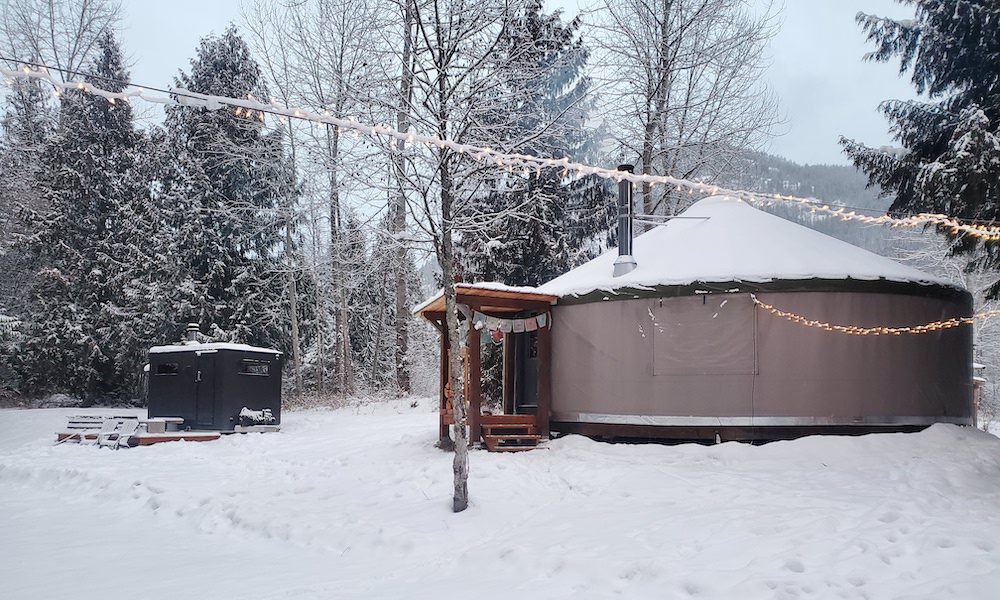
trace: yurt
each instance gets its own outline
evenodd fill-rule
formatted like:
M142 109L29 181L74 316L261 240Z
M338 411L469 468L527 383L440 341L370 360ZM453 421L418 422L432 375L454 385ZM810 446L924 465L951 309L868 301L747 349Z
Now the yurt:
M739 199L718 196L702 199L678 217L536 288L506 288L493 283L460 285L459 298L469 328L467 362L473 363L467 387L474 440L494 432L482 422L503 422L503 415L481 416L477 401L479 345L496 339L495 327L504 335L504 415L533 415L530 429L542 439L549 431L581 433L602 438L749 440L783 439L813 433L854 433L915 430L938 422L972 425L972 327L951 320L972 315L972 295L946 281L752 207ZM432 299L417 310L444 331L441 299ZM542 317L546 326L529 331L517 323ZM449 407L447 390L442 389L443 414ZM494 445L504 439L502 425ZM536 389L524 391L526 380Z

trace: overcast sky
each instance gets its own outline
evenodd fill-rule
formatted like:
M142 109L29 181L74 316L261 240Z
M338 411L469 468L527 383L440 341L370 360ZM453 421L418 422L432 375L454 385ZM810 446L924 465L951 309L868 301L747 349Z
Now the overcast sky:
M884 99L916 97L908 81L897 76L895 64L862 63L861 58L870 48L853 19L858 10L900 18L911 17L912 12L890 0L788 0L781 14L782 27L770 47L771 64L767 75L769 84L779 96L786 122L770 145L769 151L800 163L846 163L837 143L838 135L846 135L876 146L889 143L886 123L875 108ZM179 68L186 68L200 38L211 33L219 33L231 22L240 23L241 11L240 0L174 0L164 3L141 0L125 0L123 42L133 62L133 81L158 87L171 84ZM574 15L578 0L549 0L548 7L561 6Z

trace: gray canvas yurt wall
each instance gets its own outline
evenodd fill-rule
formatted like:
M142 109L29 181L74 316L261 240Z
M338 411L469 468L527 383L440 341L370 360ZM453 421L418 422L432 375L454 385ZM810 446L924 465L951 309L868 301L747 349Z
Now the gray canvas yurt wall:
M719 294L622 300L557 306L553 317L553 425L580 423L662 427L732 427L873 426L926 425L940 421L967 424L971 423L971 331L966 327L919 335L889 336L854 336L805 327L756 308L748 293ZM816 291L759 293L761 301L823 321L864 325L910 325L970 314L967 297L944 298L890 293Z

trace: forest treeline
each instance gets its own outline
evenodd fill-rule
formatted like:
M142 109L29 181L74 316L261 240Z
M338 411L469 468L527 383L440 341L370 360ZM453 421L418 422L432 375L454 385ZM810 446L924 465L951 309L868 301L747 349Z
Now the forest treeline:
M496 280L513 285L538 285L613 245L614 188L595 176L576 177L555 169L521 172L439 147L378 136L357 136L338 127L247 111L175 105L160 109L71 90L61 94L37 80L7 80L0 117L0 393L31 398L62 392L87 401L127 401L138 398L147 347L179 339L186 323L198 323L205 339L269 346L286 353L286 390L293 396L342 397L359 392L431 392L437 380L438 333L412 319L411 307L446 280ZM962 215L982 217L996 191L987 183L966 190L961 181L994 173L995 105L984 100L992 88L947 80L947 56L927 53L920 74L953 104L921 111L912 105L883 108L909 142L934 129L938 146L909 154L842 142L864 175L850 167L796 164L761 153L779 120L778 100L763 82L767 43L779 28L778 11L737 0L678 0L667 3L603 0L572 18L536 0L312 0L249 3L234 26L202 40L169 87L213 95L254 99L474 145L607 166L633 162L640 173L670 175L748 189L808 196L867 209L943 207L941 196L960 190ZM112 90L165 82L133 82L120 40L122 9L114 0L6 0L0 20L0 59L9 67L46 64L52 76ZM872 249L952 274L986 301L995 256L974 245L906 232L885 233L776 206L770 210ZM872 58L883 61L922 41L913 23L894 24L861 15L861 24L879 48ZM663 215L681 211L699 198L667 186L636 188L636 212ZM958 41L983 13L935 12L936 1L921 0L915 24L933 21ZM952 252L973 250L974 269ZM935 120L935 110L954 112L961 120Z

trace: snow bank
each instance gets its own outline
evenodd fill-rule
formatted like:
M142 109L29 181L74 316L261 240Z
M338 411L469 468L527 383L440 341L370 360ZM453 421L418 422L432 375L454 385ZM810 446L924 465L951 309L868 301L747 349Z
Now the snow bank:
M281 354L278 350L267 348L257 347L238 343L216 342L201 343L199 342L183 342L176 344L150 347L149 353L195 352L209 352L221 350L229 350Z
M52 446L52 435L76 409L0 411L0 527L4 555L0 568L3 599L96 598L121 589L148 598L374 598L441 599L460 592L480 598L928 598L994 599L1000 586L1000 439L974 430L939 424L919 434L810 438L755 447L730 443L713 446L609 445L574 436L550 442L546 449L514 455L471 453L471 508L458 516L450 512L451 455L432 448L437 426L431 400L411 409L408 401L324 411L286 412L281 433L234 435L212 443L176 443L119 451L74 445Z

